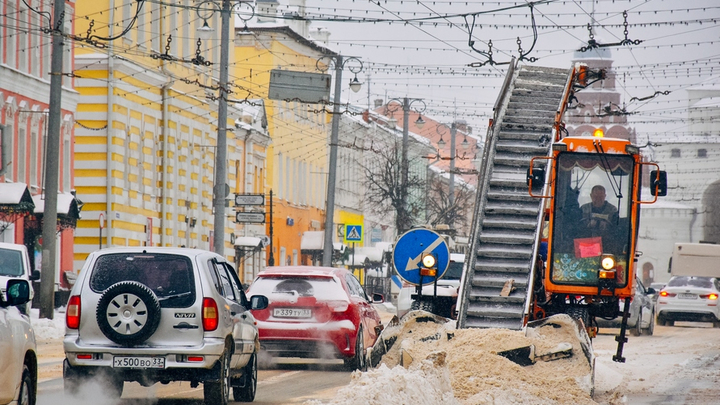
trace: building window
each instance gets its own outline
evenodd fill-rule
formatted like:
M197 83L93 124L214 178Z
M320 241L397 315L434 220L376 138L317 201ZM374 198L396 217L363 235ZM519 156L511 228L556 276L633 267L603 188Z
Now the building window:
M674 158L680 158L681 156L681 150L678 148L673 148L671 151L671 157Z
M283 166L284 162L283 161L283 157L282 153L278 153L278 163L276 172L278 177L277 192L277 198L282 199L284 198L284 180L283 182L284 175Z
M18 175L17 177L19 182L26 183L26 170L25 166L27 162L26 149L26 141L27 143L26 130L22 123L18 130L18 147L17 151L18 161Z
M14 151L13 144L13 134L14 136L13 128L11 118L7 117L5 122L10 122L10 124L6 124L4 128L3 135L2 143L3 151L3 157L8 157L8 161L6 163L3 158L3 165L5 166L5 170L4 174L6 180L14 180L14 174L13 169L16 160L13 155ZM4 151L7 150L7 153Z
M71 145L69 137L66 136L63 142L63 173L62 171L63 186L62 191L67 192L71 191L71 182L70 177L71 169L70 164L71 166Z
M30 148L30 175L28 181L31 185L41 186L38 180L38 144L38 133L35 131L31 131Z
M698 149L697 153L697 157L700 158L706 158L707 156L707 149Z

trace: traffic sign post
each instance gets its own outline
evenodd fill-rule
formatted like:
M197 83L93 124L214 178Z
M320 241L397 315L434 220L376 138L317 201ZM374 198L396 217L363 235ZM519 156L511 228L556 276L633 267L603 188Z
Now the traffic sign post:
M431 283L443 277L448 268L450 259L450 255L448 246L444 238L439 234L433 231L426 229L421 228L411 230L402 235L395 244L392 254L392 262L400 278L409 283L419 287L421 290L422 285ZM424 276L420 275L421 261L424 253L431 253L435 255L437 260L437 273L435 277L429 276Z
M237 223L265 223L265 213L257 212L236 212L235 216Z
M265 203L264 194L235 194L235 206L256 205L264 205Z
M361 243L363 239L363 225L356 225L346 224L344 233L343 237L345 243Z

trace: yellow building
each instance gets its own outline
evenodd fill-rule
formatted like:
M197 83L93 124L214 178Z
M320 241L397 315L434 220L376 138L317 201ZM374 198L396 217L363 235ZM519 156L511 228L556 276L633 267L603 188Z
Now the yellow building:
M76 88L80 95L77 113L75 156L75 185L78 197L85 202L82 219L78 221L75 243L75 268L79 269L89 253L99 247L118 246L185 246L211 249L213 224L212 203L217 132L216 104L220 33L220 12L215 12L207 21L208 25L215 28L212 39L200 42L196 31L205 23L197 14L195 2L186 0L169 3L108 0L77 0L74 22L75 33L88 33L84 41L76 41L75 60ZM265 157L269 139L263 125L265 112L248 112L244 107L231 104L228 109L227 183L232 191L261 190L265 181ZM231 241L234 236L248 233L244 226L234 224L232 209L228 208L228 219L225 229L225 256L232 258L236 251ZM234 50L230 47L230 61Z
M272 144L268 151L270 164L268 172L268 186L274 193L272 254L275 265L311 264L311 257L300 252L303 232L323 230L327 177L327 162L331 116L325 112L325 106L280 100L268 100L266 106ZM318 73L318 60L324 55L337 55L330 50L306 38L287 26L257 24L247 29L237 28L235 38L236 54L234 75L236 87L242 87L252 97L268 97L271 69L283 69ZM336 209L335 222L339 223L339 213Z

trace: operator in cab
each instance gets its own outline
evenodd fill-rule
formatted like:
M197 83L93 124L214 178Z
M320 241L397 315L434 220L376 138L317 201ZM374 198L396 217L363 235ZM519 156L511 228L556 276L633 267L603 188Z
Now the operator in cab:
M616 250L616 229L618 222L618 210L614 205L606 201L606 193L605 188L601 185L595 185L590 192L591 202L584 204L580 207L582 213L581 226L586 236L591 237L599 236L603 238L603 246L610 250Z

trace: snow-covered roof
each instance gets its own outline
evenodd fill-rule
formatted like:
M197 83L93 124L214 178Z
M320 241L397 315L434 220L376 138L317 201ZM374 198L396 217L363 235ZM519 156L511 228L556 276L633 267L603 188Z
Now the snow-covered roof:
M14 205L19 204L22 202L32 202L29 191L25 183L0 183L0 205Z
M57 197L57 215L71 216L79 218L80 208L79 209L78 201L75 196L69 193L59 193ZM42 195L37 195L31 196L35 205L34 214L44 214L45 199L44 194Z

